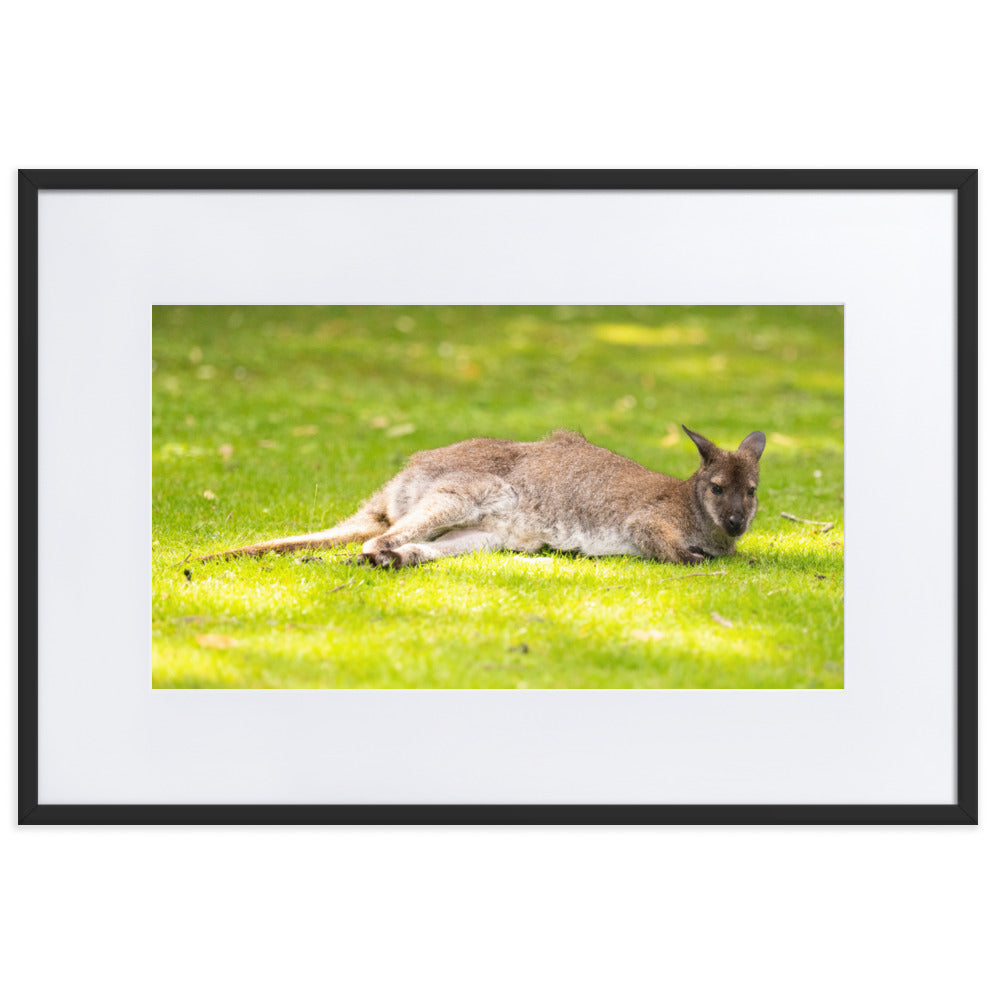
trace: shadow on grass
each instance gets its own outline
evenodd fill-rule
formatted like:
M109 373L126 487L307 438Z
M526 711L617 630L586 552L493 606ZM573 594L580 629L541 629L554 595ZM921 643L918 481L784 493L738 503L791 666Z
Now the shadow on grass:
M498 555L458 558L395 573L364 567L304 565L299 589L277 579L272 589L246 580L238 592L231 587L232 575L206 581L208 591L192 596L202 614L158 622L155 687L483 688L643 688L842 687L842 604L837 583L838 559L779 549L771 553L710 562L698 570L620 557L598 560L563 555L533 556ZM195 637L206 630L232 635L236 641L230 649L198 649ZM269 574L260 567L252 576L267 584ZM288 603L300 591L306 607ZM323 588L319 598L306 584Z

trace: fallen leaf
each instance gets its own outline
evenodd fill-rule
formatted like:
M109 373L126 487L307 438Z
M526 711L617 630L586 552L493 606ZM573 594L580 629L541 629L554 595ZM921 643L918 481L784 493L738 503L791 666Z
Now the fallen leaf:
M230 444L226 443L221 445L218 450L219 455L225 460L230 459L234 453L234 447Z
M233 637L219 634L203 634L195 637L195 641L201 646L205 648L225 649L233 647L239 644L239 640Z
M388 417L382 416L374 416L369 422L369 426L374 429L384 429L390 426L390 421Z
M319 429L318 425L302 425L304 426L292 427L292 436L308 436L317 434Z
M268 439L264 439L257 442L259 447L268 449L272 449L276 447L276 441Z
M385 433L387 437L394 438L408 435L412 433L416 430L416 425L412 423L405 423L388 428Z
M651 629L645 630L632 630L631 636L642 641L660 641L668 638L668 633L660 630Z
M216 495L210 490L205 490L202 495L205 499L212 500L216 500Z
M733 627L733 623L729 620L725 618L720 614L712 610L711 615L712 619L722 626L729 628Z

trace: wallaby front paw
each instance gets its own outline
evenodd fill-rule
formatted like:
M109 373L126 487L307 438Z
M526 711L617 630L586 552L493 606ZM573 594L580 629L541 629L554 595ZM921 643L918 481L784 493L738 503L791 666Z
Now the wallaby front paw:
M704 561L706 557L702 552L696 550L686 549L682 549L679 553L679 557L678 561L683 564L697 564Z

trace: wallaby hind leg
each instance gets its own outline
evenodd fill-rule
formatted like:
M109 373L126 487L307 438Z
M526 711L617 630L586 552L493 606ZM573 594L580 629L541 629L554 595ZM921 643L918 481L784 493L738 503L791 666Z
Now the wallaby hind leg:
M481 482L456 484L441 483L394 523L385 533L365 541L361 558L378 566L393 567L415 564L440 555L455 554L478 547L498 548L500 542L478 528L485 516L511 509L516 502L511 488L494 477L485 477ZM437 544L454 535L456 529L470 529L480 538L468 549L458 547L451 553L448 546Z
M389 524L381 496L377 495L353 515L331 528L319 532L273 539L200 557L198 561L203 562L219 559L227 559L245 556L260 556L269 552L284 553L308 549L325 549L359 541L365 541L385 532Z
M477 528L461 528L450 531L430 542L402 544L391 550L393 555L399 558L399 566L410 566L440 558L460 555L472 552L495 551L503 547L499 535Z

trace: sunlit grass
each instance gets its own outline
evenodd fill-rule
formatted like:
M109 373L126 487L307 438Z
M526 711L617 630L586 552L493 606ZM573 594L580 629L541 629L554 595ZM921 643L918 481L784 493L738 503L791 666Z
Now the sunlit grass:
M165 307L154 309L153 436L153 684L163 687L838 687L843 685L843 314L839 307ZM767 432L758 516L737 557L694 567L668 566L625 557L591 560L558 553L532 557L508 553L469 555L393 574L348 563L346 550L303 564L290 557L191 566L188 555L333 524L398 470L409 453L477 435L532 440L559 426L581 430L593 441L676 476L687 476L697 464L695 449L679 430L681 421L729 448L754 428ZM783 519L780 512L835 524L829 531Z

